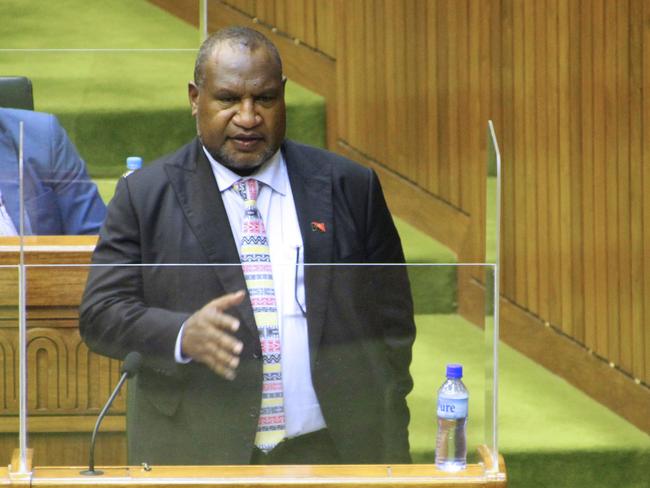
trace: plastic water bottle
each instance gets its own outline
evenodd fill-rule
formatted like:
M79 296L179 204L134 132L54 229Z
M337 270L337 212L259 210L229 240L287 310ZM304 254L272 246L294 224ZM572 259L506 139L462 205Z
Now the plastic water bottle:
M446 370L446 380L438 391L437 415L438 421L438 428L435 455L435 464L438 469L446 471L458 471L466 468L466 424L468 412L468 402L469 394L461 379L463 375L462 365L456 364L448 364Z
M131 156L126 158L126 166L127 170L123 175L123 177L126 177L135 171L142 168L142 158L137 156Z

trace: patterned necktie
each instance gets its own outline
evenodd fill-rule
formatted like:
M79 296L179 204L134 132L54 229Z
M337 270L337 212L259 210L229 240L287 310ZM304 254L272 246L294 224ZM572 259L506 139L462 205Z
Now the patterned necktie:
M260 415L254 444L264 452L268 452L285 437L285 421L281 361L281 352L276 302L268 241L264 225L257 207L258 183L255 179L240 180L233 185L234 190L245 200L245 213L242 227L240 253L241 262L261 342L263 365L263 388Z

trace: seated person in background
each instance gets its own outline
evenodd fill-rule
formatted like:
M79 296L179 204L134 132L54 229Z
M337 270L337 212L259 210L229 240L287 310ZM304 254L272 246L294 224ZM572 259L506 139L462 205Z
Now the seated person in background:
M99 194L96 186L88 176L84 162L54 115L24 110L0 108L0 236L17 235L20 229L19 150L19 122L24 121L23 159L24 189L24 234L29 235L97 234L106 214L106 208Z

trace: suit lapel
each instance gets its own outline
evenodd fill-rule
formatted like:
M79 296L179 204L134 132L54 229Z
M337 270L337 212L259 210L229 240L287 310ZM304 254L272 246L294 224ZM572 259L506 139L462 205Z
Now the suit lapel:
M167 164L166 169L169 180L177 195L184 215L208 258L208 263L227 266L214 266L216 275L226 293L246 289L246 284L240 265L239 253L233 237L223 201L209 163L197 139L190 149L186 159ZM237 308L243 323L247 326L254 337L259 338L255 323L250 299L246 298Z
M324 162L308 161L300 152L299 147L287 140L283 146L283 150L304 246L306 302L311 366L313 370L326 316L331 276L331 265L333 260L334 224L333 219L332 186L330 167Z

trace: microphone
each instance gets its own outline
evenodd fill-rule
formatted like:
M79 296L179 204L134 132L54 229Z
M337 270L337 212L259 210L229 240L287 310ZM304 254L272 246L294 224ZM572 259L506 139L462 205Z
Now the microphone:
M102 475L104 471L94 470L94 452L96 436L102 421L127 378L131 378L137 374L141 366L142 361L142 357L140 353L134 351L127 354L120 371L121 376L119 381L100 413L97 420L92 434L91 441L88 470L80 471L80 474L88 476Z

